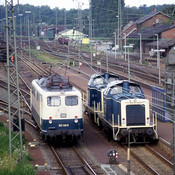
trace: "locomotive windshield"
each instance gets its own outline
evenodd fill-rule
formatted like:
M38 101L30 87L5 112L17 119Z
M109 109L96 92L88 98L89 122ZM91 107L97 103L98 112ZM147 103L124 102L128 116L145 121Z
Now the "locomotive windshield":
M140 87L131 85L129 87L129 91L128 88L126 89L121 86L118 86L112 87L110 94L113 95L115 94L128 93L128 92L132 94L141 94L141 90Z
M76 96L69 96L65 97L65 102L66 106L73 106L78 105L78 97Z
M135 94L141 94L141 90L140 87L136 86L130 86L130 93Z
M60 106L61 104L61 98L58 96L50 96L52 97L47 97L47 105L50 106Z

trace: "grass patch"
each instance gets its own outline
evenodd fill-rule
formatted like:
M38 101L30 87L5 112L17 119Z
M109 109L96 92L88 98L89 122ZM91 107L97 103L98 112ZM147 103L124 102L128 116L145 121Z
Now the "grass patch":
M15 151L12 152L12 157L10 157L9 154L9 133L8 128L4 127L4 125L0 120L0 174L3 175L35 175L36 173L33 166L30 162L31 158L29 154L28 156L27 149L26 151L25 146L23 146L23 162L16 162L14 158L13 157L18 158L19 154ZM14 137L13 135L12 137Z
M53 64L61 64L63 61L58 58L55 57L50 55L50 54L45 53L41 51L33 50L32 50L31 54L32 52L32 57L36 57L35 58L44 62L45 62Z
M81 44L80 49L82 51L86 52L90 52L90 49L88 44ZM96 53L96 51L97 50L93 49L93 46L91 49L92 53ZM79 46L76 45L75 47L78 51L79 50Z
M59 55L57 58L53 56L52 56L49 54L45 53L45 52L34 49L31 49L31 54L32 58L38 59L39 60L43 62L54 64L60 64L64 63L64 60L60 59L59 60ZM27 55L29 54L29 50L27 48L25 51Z

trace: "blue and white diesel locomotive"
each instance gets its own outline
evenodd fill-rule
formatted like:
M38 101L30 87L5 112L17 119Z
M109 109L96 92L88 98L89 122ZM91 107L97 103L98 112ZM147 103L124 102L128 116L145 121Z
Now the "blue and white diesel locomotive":
M76 140L80 139L83 135L83 124L82 97L81 92L71 85L69 81L58 75L54 75L49 77L43 77L39 79L32 80L31 98L31 102L32 112L33 117L40 129L42 134L45 139L49 138L53 139L67 139L72 140L76 139Z
M149 105L149 100L145 99L144 93L139 85L133 82L125 80L120 80L109 74L96 74L92 75L89 81L88 86L88 97L87 112L94 118L94 122L104 130L107 131L108 137L112 137L113 139L122 143L127 143L128 133L130 133L130 138L132 142L139 143L145 143L153 141L158 139L157 128L157 121L153 116L152 120L150 116Z

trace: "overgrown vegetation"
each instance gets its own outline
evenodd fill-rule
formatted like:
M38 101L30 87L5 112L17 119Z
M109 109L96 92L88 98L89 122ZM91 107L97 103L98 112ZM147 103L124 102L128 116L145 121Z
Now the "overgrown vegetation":
M25 148L25 146L23 146L23 162L21 162L21 161L17 163L14 158L18 158L19 155L14 151L12 154L12 159L9 155L9 135L8 130L0 120L0 174L3 175L35 175L36 173L33 166L30 162L31 158L28 154Z

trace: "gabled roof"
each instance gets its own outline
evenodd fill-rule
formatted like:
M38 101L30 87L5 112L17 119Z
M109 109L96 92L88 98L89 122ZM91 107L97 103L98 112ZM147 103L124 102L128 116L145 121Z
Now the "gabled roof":
M175 27L175 25L168 25L162 24L158 24L153 26L152 26L136 32L130 35L129 34L129 38L137 38L141 37L138 35L140 34L142 35L142 39L154 37L152 36L155 36L155 34L159 34L174 27Z
M156 12L152 12L145 16L135 21L134 23L137 24L143 23L145 21L153 17L158 14L161 14L168 17L168 18L172 18L171 17L164 13L160 11Z
M139 19L134 22L130 21L130 23L129 23L124 27L123 31L125 31L131 26L143 23L145 21L153 17L158 14L161 14L167 16L168 18L172 18L171 17L164 13L160 11L156 12L152 12L147 15L146 15Z
M73 29L66 29L61 31L60 30L59 34L62 34L67 32Z
M175 39L160 39L159 42L159 47L163 48L164 49L171 47L175 45ZM152 46L156 47L157 45L157 41L155 41L147 44L148 46Z
M73 31L73 29L66 29L60 32L59 32L60 35L70 35L71 32L71 35L77 36L76 35L80 35L81 36L82 35L82 36L89 36L77 30ZM73 34L74 33L74 34Z

